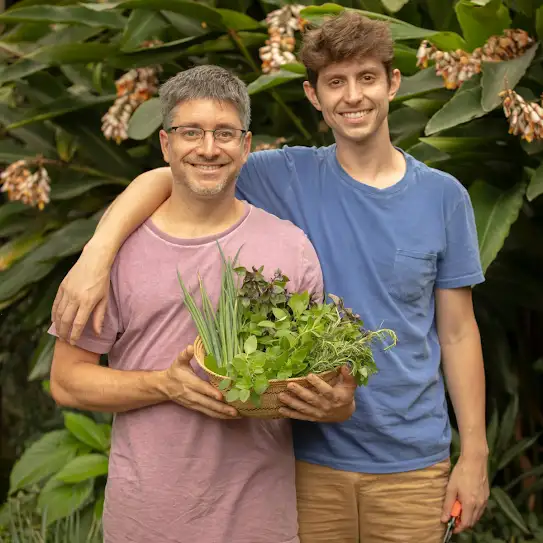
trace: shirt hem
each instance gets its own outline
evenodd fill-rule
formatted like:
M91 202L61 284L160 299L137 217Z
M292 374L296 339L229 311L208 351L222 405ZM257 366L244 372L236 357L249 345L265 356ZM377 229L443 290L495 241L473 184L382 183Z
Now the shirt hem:
M450 458L450 448L448 447L438 454L411 461L384 465L354 461L337 461L337 459L319 458L310 455L296 454L296 460L309 463L328 467L333 469L355 473L380 474L385 474L400 473L424 469Z
M484 275L481 273L476 273L454 279L442 280L436 281L435 284L436 288L444 289L465 287L466 286L471 286L482 283L485 281Z

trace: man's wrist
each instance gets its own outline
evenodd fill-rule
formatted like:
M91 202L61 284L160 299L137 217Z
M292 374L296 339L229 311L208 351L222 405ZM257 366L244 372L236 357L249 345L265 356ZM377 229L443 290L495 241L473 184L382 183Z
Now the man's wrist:
M112 239L106 239L96 234L85 244L82 253L85 255L90 255L98 261L103 263L104 267L111 268L118 250L119 249Z
M486 460L489 455L489 449L486 437L482 438L474 439L475 438L467 439L461 439L461 449L460 453L463 458Z

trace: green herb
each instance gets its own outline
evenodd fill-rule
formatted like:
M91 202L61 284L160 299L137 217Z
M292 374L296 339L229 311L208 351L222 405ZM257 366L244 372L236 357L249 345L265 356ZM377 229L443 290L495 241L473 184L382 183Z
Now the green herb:
M397 339L393 330L385 329L374 331L366 330L360 317L344 305L342 298L329 294L330 302L321 303L311 298L308 292L288 293L289 278L278 269L269 281L263 276L263 267L249 269L234 266L240 251L232 262L227 260L219 245L222 262L221 292L216 314L201 281L202 312L200 311L179 276L186 304L196 325L207 353L204 363L211 370L225 377L220 386L221 390L227 390L226 401L250 401L259 406L260 397L267 389L271 379L286 379L325 372L348 364L358 385L367 385L369 378L378 371L373 356L373 346L376 341L383 342L389 337L390 343L386 349L395 345ZM234 274L242 278L240 286L234 285Z

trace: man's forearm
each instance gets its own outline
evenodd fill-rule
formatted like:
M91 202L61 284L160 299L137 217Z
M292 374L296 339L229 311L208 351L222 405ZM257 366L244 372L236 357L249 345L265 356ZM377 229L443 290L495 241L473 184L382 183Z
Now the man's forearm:
M473 322L466 326L464 333L454 341L442 344L442 353L443 367L448 389L456 416L461 442L461 454L471 456L484 456L488 454L486 435L485 398L485 381L484 366L479 333L475 319Z
M101 218L94 234L86 248L99 253L111 264L117 252L129 235L149 217L171 195L171 174L168 168L162 168L142 174L134 179L130 184L114 201L108 208Z
M163 387L163 372L155 371L121 371L85 362L77 362L64 369L61 376L52 374L51 383L51 390L53 397L57 403L64 406L82 410L109 412L115 413L127 411L157 404L168 400Z

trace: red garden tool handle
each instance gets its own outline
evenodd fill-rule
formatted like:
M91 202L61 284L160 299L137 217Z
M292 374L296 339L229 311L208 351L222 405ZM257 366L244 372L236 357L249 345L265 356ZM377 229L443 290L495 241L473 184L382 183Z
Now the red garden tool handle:
M451 517L457 519L460 517L462 509L461 503L460 503L457 499L453 505L451 512Z

